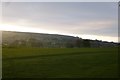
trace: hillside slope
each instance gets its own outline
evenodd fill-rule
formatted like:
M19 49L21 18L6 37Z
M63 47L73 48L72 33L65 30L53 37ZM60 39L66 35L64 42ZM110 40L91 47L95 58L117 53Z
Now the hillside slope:
M19 32L3 31L2 34L2 39L3 47L42 47L46 48L46 47L50 48L48 47L64 48L68 47L72 48L77 47L112 47L117 46L117 44L112 42L105 42L97 40L82 39L82 38L70 36L65 35L51 34L35 33Z

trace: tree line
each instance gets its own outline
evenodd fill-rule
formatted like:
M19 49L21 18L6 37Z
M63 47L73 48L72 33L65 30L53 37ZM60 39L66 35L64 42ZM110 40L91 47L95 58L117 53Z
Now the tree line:
M72 40L64 42L64 40L60 41L61 40L51 41L46 42L44 41L38 40L34 38L30 38L26 40L16 40L8 44L9 43L5 42L1 45L4 47L37 47L44 48L49 47L47 48L51 47L49 48L53 47L60 48L72 48L79 47L77 48L84 47L90 47L90 40L87 39L85 40L78 38L77 39L72 41Z

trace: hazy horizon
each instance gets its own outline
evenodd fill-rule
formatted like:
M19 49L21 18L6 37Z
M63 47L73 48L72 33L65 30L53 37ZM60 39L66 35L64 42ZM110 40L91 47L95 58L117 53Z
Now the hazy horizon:
M46 3L42 2L4 2L2 5L2 22L0 30L11 31L30 32L39 33L58 34L65 35L76 36L80 37L84 39L90 39L94 40L96 39L104 41L109 41L109 42L113 41L114 42L118 42L118 6L117 2L70 2L50 2Z

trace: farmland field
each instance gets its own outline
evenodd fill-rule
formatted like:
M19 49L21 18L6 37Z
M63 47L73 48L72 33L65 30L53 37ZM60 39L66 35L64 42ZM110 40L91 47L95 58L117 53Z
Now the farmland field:
M114 78L118 77L118 64L117 60L118 56L118 52L117 48L3 48L2 59L3 57L3 62L2 64L3 68L3 73L2 71L3 78Z

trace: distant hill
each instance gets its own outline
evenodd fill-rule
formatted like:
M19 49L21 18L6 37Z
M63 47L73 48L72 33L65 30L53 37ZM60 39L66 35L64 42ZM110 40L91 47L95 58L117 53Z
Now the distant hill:
M3 47L34 47L49 48L69 48L84 47L116 47L117 45L117 43L109 42L105 42L97 40L82 39L82 38L70 36L65 35L51 34L35 33L20 32L4 31L2 33L2 43Z

